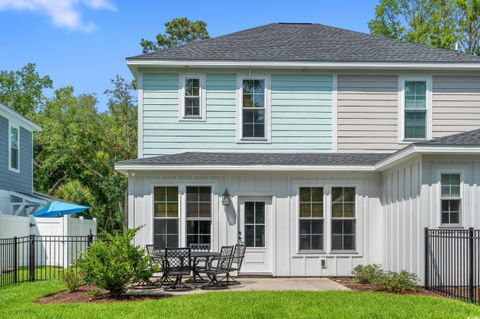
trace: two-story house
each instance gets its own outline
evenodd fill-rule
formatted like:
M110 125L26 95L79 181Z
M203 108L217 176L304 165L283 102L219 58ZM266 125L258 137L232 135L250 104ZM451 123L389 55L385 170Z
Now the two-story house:
M46 195L35 193L33 190L33 132L42 130L39 126L16 112L12 109L0 103L0 213L15 215L22 215L27 216L34 210L47 202Z
M407 43L317 24L275 23L153 53L126 58L138 84L138 158L117 163L116 168L128 176L128 223L130 227L143 226L134 240L139 245L154 244L160 247L186 246L190 243L210 243L214 249L242 241L248 246L242 273L278 276L320 276L349 275L356 264L379 263L392 272L404 269L423 275L424 227L480 227L480 57Z

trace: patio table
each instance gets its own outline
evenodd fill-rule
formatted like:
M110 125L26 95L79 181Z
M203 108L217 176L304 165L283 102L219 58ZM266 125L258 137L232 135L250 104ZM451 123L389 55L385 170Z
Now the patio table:
M218 256L219 254L218 252L206 251L191 251L192 265L193 280L192 280L196 288L197 284L197 279L196 281L197 276L200 277L200 275L195 266L198 258L205 258L207 263L209 263L208 262L210 258ZM165 258L165 250L155 251L155 255L161 258Z

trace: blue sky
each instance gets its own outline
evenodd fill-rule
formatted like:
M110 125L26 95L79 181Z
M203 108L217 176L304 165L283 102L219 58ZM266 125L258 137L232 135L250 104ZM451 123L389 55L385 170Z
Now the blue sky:
M379 0L317 1L256 1L244 0L240 2L232 1L193 1L91 0L0 0L0 70L16 70L30 62L36 63L40 73L51 77L56 88L71 85L75 87L77 93L96 93L99 99L99 109L104 110L107 99L103 96L104 90L111 87L109 81L118 74L128 79L132 78L125 62L125 57L141 53L139 42L142 37L153 39L157 33L164 31L164 23L176 17L185 16L192 20L202 20L207 22L210 35L216 36L273 22L312 22L335 26L364 32L368 32L367 22L373 17L375 6Z

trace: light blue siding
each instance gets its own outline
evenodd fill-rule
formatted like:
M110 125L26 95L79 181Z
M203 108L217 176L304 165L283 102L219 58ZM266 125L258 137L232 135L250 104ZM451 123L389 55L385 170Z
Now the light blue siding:
M179 112L178 73L148 73L143 75L143 141L144 157L188 151L230 151L311 152L332 150L332 76L324 75L287 75L273 74L271 78L271 144L236 143L236 74L206 74L206 122L181 121L178 117Z
M20 171L19 173L8 170L8 160L8 120L0 115L0 189L11 191L16 191L26 193L32 193L32 137L32 133L20 126Z

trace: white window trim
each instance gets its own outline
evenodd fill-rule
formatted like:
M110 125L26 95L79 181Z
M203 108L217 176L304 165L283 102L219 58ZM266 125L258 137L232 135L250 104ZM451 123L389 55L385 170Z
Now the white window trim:
M179 74L179 121L186 121L199 122L206 121L206 78L205 74ZM194 117L185 115L185 83L186 79L199 79L200 84L200 88L199 92L200 96L200 103L199 105L200 109L199 116Z
M360 210L362 207L360 194L362 190L360 182L350 181L352 182L329 182L320 180L318 181L300 181L294 182L293 189L295 192L292 202L294 215L293 229L292 234L294 234L295 256L324 255L361 256L363 248L363 230L359 225L363 225L362 214ZM299 209L300 197L299 189L302 187L323 187L324 193L324 235L323 250L299 250L300 242L299 238L300 234L299 227L300 213ZM332 218L332 200L331 193L333 187L351 187L355 188L355 250L331 250L332 244L331 240L332 234L331 224Z
M438 204L439 204L437 213L439 217L438 227L443 228L456 228L463 227L463 222L465 213L464 212L464 180L465 173L464 170L458 169L454 170L442 170L438 171L437 179L438 181ZM460 196L458 199L460 199L460 204L459 223L452 224L450 223L446 224L442 222L442 192L441 194L442 189L441 176L444 174L460 174ZM455 199L457 198L448 198L451 199Z
M262 144L271 143L271 74L259 74L251 75L241 74L237 74L236 106L237 110L236 121L237 119L236 140L237 143L248 143L253 144L258 143ZM265 82L265 138L243 138L243 98L242 96L243 80L264 80Z
M18 173L20 173L20 155L21 157L20 151L21 147L20 142L20 127L17 125L10 122L9 121L8 130L8 166L9 170ZM16 128L18 133L17 135L18 139L17 145L18 147L18 152L17 156L18 164L18 168L13 168L11 165L11 156L12 158L11 149L11 128Z
M149 183L149 187L151 196L150 203L150 212L149 217L152 223L149 232L149 239L153 245L154 235L153 223L154 215L154 187L178 187L178 209L179 231L178 247L186 247L187 229L186 202L186 186L199 187L206 186L211 188L211 218L209 219L211 222L211 240L210 244L212 249L218 249L218 241L217 225L218 221L215 212L215 205L218 206L218 202L216 184L208 181L194 181L190 182L185 180L180 181L167 180L163 181L156 181Z
M432 75L400 75L398 79L398 143L403 144L413 143L413 142L432 139L432 133L433 129L432 120ZM405 136L405 81L426 81L426 138L422 139L406 139Z

